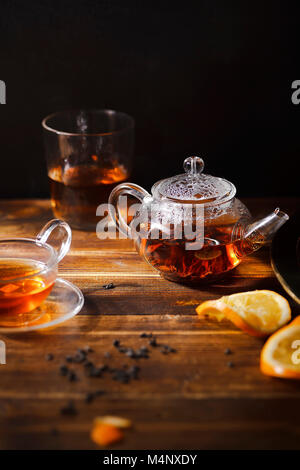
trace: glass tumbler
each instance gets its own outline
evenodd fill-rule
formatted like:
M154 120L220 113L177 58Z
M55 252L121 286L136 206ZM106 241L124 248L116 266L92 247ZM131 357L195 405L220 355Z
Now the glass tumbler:
M131 171L134 142L134 118L124 113L111 110L72 110L51 114L42 121L52 208L55 216L68 222L73 229L96 230L96 225L101 219L96 213L97 207L101 204L107 203L110 193L115 186L129 177Z

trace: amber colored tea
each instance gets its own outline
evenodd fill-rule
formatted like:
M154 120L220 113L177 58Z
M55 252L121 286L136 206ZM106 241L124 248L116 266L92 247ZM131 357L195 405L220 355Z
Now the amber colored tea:
M111 168L101 168L97 166L89 165L77 165L77 166L63 168L57 167L51 169L48 174L50 182L51 199L52 207L56 217L66 220L72 227L79 228L87 228L94 229L101 218L96 216L96 210L99 204L103 203L107 203L110 193L116 185L128 178L128 173L123 165L115 165Z
M0 325L7 325L11 317L32 311L41 304L44 299L48 296L54 284L56 275L55 271L49 271L44 263L28 259L8 258L0 258Z
M252 244L250 240L237 240L232 243L231 236L231 227L224 226L215 228L205 233L204 244L202 248L198 250L187 250L185 244L187 240L181 239L142 239L138 248L140 253L149 263L163 274L163 276L169 280L177 282L196 282L207 280L214 280L215 277L232 269L238 265L243 257L257 248ZM190 243L196 240L188 240Z

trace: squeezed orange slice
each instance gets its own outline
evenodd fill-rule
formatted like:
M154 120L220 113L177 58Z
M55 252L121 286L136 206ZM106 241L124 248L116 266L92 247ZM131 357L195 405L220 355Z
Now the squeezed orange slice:
M91 434L91 438L96 444L100 446L105 447L118 442L123 439L124 435L122 431L116 426L104 423L95 423L92 430Z
M95 418L91 434L91 438L94 442L100 446L105 447L115 443L123 439L125 434L120 430L131 427L132 422L128 419L117 416L106 415Z
M264 290L257 290L255 291L245 292L224 296L217 300L207 301L199 305L196 310L199 316L207 315L214 316L218 319L225 317L229 319L238 327L252 336L263 337L271 334L280 328L291 319L291 311L288 301L280 295L272 291Z
M95 424L107 424L120 428L127 428L131 427L131 422L129 419L117 416L107 415L95 418L94 423Z
M300 379L300 315L296 319L289 324L272 335L265 344L261 352L260 365L261 370L264 374L277 377L293 379Z

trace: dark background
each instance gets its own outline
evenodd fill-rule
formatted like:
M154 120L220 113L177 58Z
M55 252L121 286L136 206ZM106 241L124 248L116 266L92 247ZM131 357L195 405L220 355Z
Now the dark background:
M280 2L213 1L147 1L107 0L65 1L33 0L27 1L1 0L0 17L0 78L7 84L7 104L0 106L0 197L48 197L48 188L40 122L49 113L67 108L110 108L124 111L134 116L136 123L135 168L131 180L148 188L158 179L182 172L182 160L192 153L205 158L206 172L226 177L235 183L241 196L277 195L288 196L299 195L299 145L297 139L300 108L291 104L291 81L300 78L293 66L296 57L298 21L295 9L283 13Z

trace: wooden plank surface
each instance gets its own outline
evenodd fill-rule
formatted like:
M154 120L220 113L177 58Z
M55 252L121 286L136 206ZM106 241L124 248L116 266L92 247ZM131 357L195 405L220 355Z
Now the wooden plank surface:
M127 240L99 240L94 233L74 231L71 250L59 267L59 275L77 285L85 295L85 305L79 315L57 328L38 333L1 336L7 347L7 364L0 367L0 449L96 449L89 436L94 416L105 414L116 414L130 418L134 425L117 449L228 449L300 448L300 383L269 378L261 374L259 368L259 356L263 341L244 334L228 321L200 320L195 313L195 307L203 300L216 298L225 294L253 289L272 289L284 294L270 267L268 249L263 249L248 258L230 274L217 283L196 289L165 281L137 255L131 242ZM178 353L163 355L158 348L151 348L149 359L139 359L140 378L125 384L113 380L110 373L104 373L100 379L87 377L81 364L72 365L79 378L78 382L70 382L58 374L67 354L74 354L77 348L87 345L95 349L91 356L96 364L106 364L115 369L138 362L119 353L112 344L116 338L127 346L135 348L149 344L139 334L152 331L159 343L166 343L175 348ZM0 201L1 237L22 236L34 236L52 216L48 200ZM278 205L292 213L299 205L300 200L286 199L278 201L253 199L246 202L254 214L264 213ZM65 416L59 412L71 398L79 411L76 416ZM102 389L106 393L89 404L85 403L86 392ZM104 291L102 285L114 281L116 288ZM291 301L294 316L299 313L299 308ZM47 362L44 356L53 352L54 360ZM233 355L227 356L223 353L229 346ZM107 351L112 355L108 360L104 355ZM235 365L228 368L228 361Z

